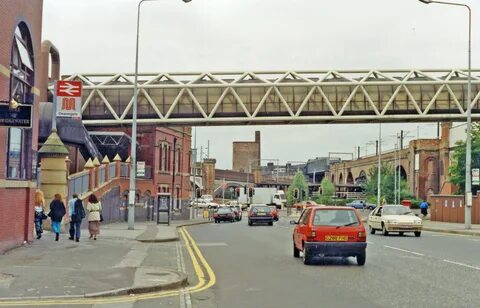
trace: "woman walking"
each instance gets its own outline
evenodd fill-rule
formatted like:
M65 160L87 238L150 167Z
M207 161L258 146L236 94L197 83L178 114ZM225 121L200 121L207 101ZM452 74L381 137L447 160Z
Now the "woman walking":
M48 215L51 219L51 222L52 230L55 234L55 241L59 241L59 234L61 230L61 222L63 218L66 213L65 205L62 201L62 197L59 193L55 194L54 199L51 203L50 206L50 211Z
M98 200L94 194L91 194L88 200L87 209L89 212L88 218L89 226L90 240L92 237L95 241L97 239L97 235L101 232L100 231L101 212L102 208L101 204Z
M35 192L34 220L36 234L36 238L39 239L41 238L43 231L43 220L47 218L45 214L45 206L44 208L45 203L44 196L42 191L39 190Z

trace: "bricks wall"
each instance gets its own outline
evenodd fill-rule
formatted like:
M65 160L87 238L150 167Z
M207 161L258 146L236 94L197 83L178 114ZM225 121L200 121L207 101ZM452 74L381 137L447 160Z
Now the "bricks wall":
M26 181L13 181L5 180L6 174L7 128L0 128L0 252L21 244L25 240L31 241L33 237L33 209L34 183ZM12 44L15 30L19 22L25 22L30 31L34 53L34 68L37 72L39 67L43 0L0 0L0 100L10 100L9 85L9 70ZM35 95L33 112L34 116L31 144L32 151L37 151L39 100L38 95ZM35 87L38 83L39 75L35 74ZM38 89L34 92L39 93Z

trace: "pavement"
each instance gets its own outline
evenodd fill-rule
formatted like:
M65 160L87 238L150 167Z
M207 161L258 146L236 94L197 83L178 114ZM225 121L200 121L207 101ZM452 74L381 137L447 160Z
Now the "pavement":
M185 269L179 270L179 252L177 228L181 226L210 223L202 219L190 221L175 221L169 226L150 223L135 223L135 230L129 230L126 223L102 225L100 234L96 240L88 239L88 230L83 230L80 242L69 241L66 233L61 234L60 241L55 242L53 233L46 231L41 239L8 252L0 256L0 306L2 301L21 300L90 298L115 296L184 288L189 282Z
M479 307L478 279L480 272L480 238L469 236L432 232L423 232L420 238L410 235L400 236L367 235L367 258L365 266L357 266L354 258L335 258L317 259L313 266L305 266L301 260L293 257L292 248L292 227L287 218L283 217L272 226L262 225L249 227L246 220L233 224L222 223L188 228L188 230L215 273L217 283L211 288L198 294L191 294L192 307L201 308L226 307L233 308L256 307L268 308L289 307L363 307L367 308L384 307L433 307L437 308L466 307Z

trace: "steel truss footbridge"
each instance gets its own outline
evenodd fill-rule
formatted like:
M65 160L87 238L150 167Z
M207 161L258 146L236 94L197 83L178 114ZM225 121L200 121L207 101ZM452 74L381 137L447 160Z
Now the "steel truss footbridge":
M147 73L138 74L138 124L179 125L224 125L342 123L451 121L462 121L466 120L467 100L467 70L454 69L448 70L437 69L421 70L409 70L277 71L219 72ZM89 126L102 125L127 125L131 123L134 87L134 74L94 74L65 75L64 80L79 80L83 82L83 100L82 111L84 124ZM480 70L472 70L472 119L480 120Z

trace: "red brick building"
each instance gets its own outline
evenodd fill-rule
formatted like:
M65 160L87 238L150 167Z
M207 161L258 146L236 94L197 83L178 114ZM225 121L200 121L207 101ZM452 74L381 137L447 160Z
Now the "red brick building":
M0 5L0 100L3 108L8 108L8 103L13 100L22 105L32 105L33 121L31 128L21 128L0 126L0 252L19 245L25 241L32 241L33 231L33 211L34 195L36 184L36 174L35 170L36 162L38 128L39 92L38 85L40 77L38 73L41 69L40 56L43 0L1 0ZM14 103L9 106L14 108Z

